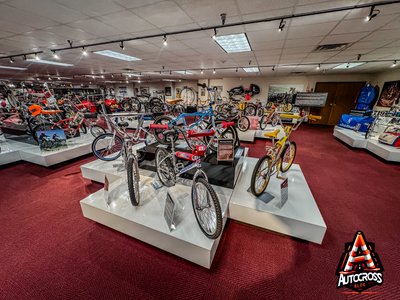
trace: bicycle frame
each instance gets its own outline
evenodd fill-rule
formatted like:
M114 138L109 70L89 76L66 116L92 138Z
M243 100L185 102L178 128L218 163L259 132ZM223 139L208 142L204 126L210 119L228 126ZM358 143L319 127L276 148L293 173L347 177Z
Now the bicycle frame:
M171 121L173 126L177 125L182 121L185 130L192 129L197 126L207 117L211 117L211 121L214 128L215 126L215 116L211 104L210 106L207 110L199 112L189 113L183 113L181 114ZM189 125L187 125L185 117L200 117L196 122L192 123Z

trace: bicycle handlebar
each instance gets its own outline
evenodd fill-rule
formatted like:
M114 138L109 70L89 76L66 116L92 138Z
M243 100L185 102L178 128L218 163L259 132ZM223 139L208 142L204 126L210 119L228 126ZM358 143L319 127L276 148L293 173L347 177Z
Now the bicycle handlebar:
M322 116L318 116L310 114L309 116L308 114L308 119L312 121L315 121L323 119L322 118Z
M169 128L168 124L150 124L149 128L152 129L165 129L165 130L169 129Z

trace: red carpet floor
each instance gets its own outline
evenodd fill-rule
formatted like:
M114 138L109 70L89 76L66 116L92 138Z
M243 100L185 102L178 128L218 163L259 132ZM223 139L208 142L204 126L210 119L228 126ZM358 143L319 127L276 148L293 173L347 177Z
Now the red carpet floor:
M300 164L328 227L323 244L319 245L283 236L232 221L227 224L211 270L200 267L84 218L79 207L79 200L102 187L81 178L79 165L94 159L89 157L53 168L46 168L22 162L0 170L1 191L0 196L0 299L284 299L400 299L400 241L399 237L400 221L400 198L399 194L400 176L400 165L388 164L361 150L353 150L333 138L332 129L313 126L303 126L291 136L297 142L298 150L296 162ZM369 290L379 293L367 295L346 295L336 288L335 271L346 242L350 242L357 230L363 230L368 241L375 242L377 251L384 267L384 284ZM262 157L264 141L250 145L250 156Z

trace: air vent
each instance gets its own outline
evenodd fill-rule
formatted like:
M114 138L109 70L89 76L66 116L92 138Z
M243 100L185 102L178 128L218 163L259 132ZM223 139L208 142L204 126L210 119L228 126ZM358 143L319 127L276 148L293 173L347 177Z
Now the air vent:
M338 44L332 44L320 45L316 47L315 52L333 51L340 51L345 49L349 44L350 43L342 43Z
M291 74L304 74L307 72L301 71L295 71L291 72Z

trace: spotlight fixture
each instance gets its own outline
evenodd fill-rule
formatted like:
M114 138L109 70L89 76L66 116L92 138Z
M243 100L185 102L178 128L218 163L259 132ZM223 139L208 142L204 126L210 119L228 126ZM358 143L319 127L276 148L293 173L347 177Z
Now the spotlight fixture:
M170 75L172 75L172 71L170 69L169 74Z
M53 53L53 58L58 59L60 58L56 52L57 51L52 51Z
M104 79L104 75L101 75L101 78Z
M281 32L282 32L286 24L286 21L283 19L281 19L279 26L279 27L278 31Z
M369 15L367 17L366 15L365 21L368 22L377 16L380 12L380 10L376 9L375 10L375 5L374 5L372 6L371 6Z
M320 66L321 68L320 64L318 64L317 69L318 70L320 70Z
M51 81L52 80L51 77L48 77L48 80Z
M275 66L273 66L272 69L272 71L275 71Z
M115 75L111 74L111 78L114 78L114 76Z
M216 74L216 70L214 68L213 70L213 74Z
M214 29L214 35L212 37L215 41L217 36L217 31L215 27Z
M236 74L238 72L238 68L236 68Z
M88 56L88 52L86 51L85 47L82 47L82 55L87 56Z
M141 82L140 78L138 81L139 85Z
M40 60L40 58L36 52L35 55L35 60Z
M123 51L125 48L124 43L122 40L120 43L120 47Z
M10 63L14 63L15 61L13 57L11 57L9 58L10 62Z
M61 80L61 78L59 77L56 79Z
M167 35L164 35L163 40L163 45L166 46L168 45L167 39Z
M226 19L227 14L226 13L222 13L220 14L221 20L222 25L225 25Z
M126 81L127 85L129 82L127 79Z
M395 59L393 63L391 66L392 68L396 67L397 63L397 62Z
M200 73L203 74L204 74L204 72L202 68Z
M27 56L25 55L23 55L23 60L26 61L27 60Z

